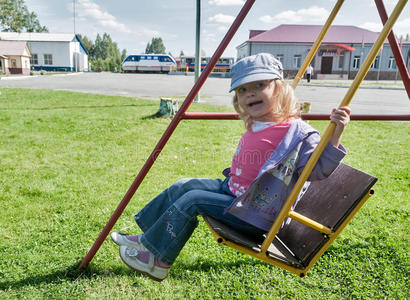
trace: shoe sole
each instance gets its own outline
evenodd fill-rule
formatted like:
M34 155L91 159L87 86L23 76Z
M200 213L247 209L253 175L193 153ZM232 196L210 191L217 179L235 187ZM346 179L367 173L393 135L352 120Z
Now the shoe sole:
M125 261L122 257L121 255L121 251L119 249L119 255L122 261L131 269L140 274L143 274L147 276L151 279L155 281L159 282L163 281L166 277L162 279L152 276L150 273L136 269Z

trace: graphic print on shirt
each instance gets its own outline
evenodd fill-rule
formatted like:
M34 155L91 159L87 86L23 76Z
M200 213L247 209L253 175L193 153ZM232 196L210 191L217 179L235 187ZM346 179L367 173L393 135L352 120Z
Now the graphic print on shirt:
M265 186L262 191L261 188L261 187L259 183L257 185L257 191L259 191L260 192L255 195L254 201L256 205L262 208L266 206L276 199L277 198L277 194L273 197L269 196L269 187Z
M269 173L280 180L283 181L284 184L288 186L291 180L292 176L296 169L296 162L298 155L298 151L295 149L280 163L274 168L266 172L268 172Z
M236 150L233 158L236 162L237 166L233 171L232 169L233 173L237 176L239 176L242 174L242 170L240 160L240 155L242 148L243 141L241 139ZM238 183L234 183L232 180L232 176L229 181L229 185L235 196L239 196L241 195L246 191L246 187L243 186Z

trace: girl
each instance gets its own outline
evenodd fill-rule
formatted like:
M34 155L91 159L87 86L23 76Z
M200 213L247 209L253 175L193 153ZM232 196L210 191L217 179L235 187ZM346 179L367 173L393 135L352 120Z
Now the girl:
M198 224L197 215L210 216L245 234L263 234L269 229L319 140L319 133L300 119L292 88L284 81L281 63L270 54L263 53L243 58L232 67L231 91L235 92L233 103L235 108L245 123L247 130L240 140L230 168L224 171L225 179L183 179L175 183L156 197L135 216L135 220L144 233L132 236L120 233L112 233L110 238L118 245L121 259L131 268L156 280L163 280L168 274L171 266ZM332 111L330 119L337 125L328 145L325 148L309 179L316 180L328 177L338 165L346 153L340 142L343 130L349 121L350 110L347 106Z

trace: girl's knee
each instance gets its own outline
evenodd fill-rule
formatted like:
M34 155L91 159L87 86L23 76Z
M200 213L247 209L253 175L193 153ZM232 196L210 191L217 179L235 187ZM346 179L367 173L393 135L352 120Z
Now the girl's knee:
M197 190L193 189L193 190L188 191L181 196L174 204L178 209L183 210L189 209L191 207L196 204L197 204L197 202L203 198L203 191L201 190Z

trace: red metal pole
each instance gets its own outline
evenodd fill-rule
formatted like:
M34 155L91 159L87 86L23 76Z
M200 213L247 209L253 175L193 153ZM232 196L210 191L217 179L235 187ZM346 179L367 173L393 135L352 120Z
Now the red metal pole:
M351 115L350 118L353 121L410 121L410 115L370 115L358 114L356 115ZM330 120L330 115L326 114L302 114L302 119L305 120Z
M193 120L239 120L239 115L236 113L209 113L193 112L183 114L182 119ZM410 115L372 115L356 114L350 116L351 120L358 121L364 121L368 120L375 121L410 121ZM303 120L329 120L330 117L329 114L302 114L301 116Z
M185 99L179 110L173 119L142 168L111 217L92 246L89 251L80 264L78 268L85 268L93 258L100 247L111 230L143 180L155 161L175 129L197 94L226 48L255 1L256 0L248 0L246 2L220 44L211 59Z
M407 69L402 55L401 50L398 45L397 41L392 30L388 36L388 40L395 58L396 62L398 68L406 90L410 100L410 77ZM387 22L388 18L386 10L384 5L383 0L375 0L376 5L380 16L383 23L383 25Z

